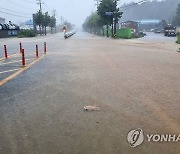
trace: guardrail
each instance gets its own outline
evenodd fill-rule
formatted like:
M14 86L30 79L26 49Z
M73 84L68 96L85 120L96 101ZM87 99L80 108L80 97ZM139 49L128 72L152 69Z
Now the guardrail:
M65 34L64 37L66 39L74 35L77 31L73 32L70 32Z

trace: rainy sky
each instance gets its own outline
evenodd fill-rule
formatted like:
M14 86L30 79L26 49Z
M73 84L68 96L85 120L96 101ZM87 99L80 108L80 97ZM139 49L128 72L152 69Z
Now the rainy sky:
M42 9L43 13L48 11L51 16L53 12L53 9L56 10L56 14L57 22L61 24L61 21L65 20L74 24L77 26L83 25L82 24L87 16L90 15L91 12L96 11L96 1L94 0L41 0L43 4L42 5ZM18 24L27 20L31 18L32 14L32 13L36 13L39 9L39 5L36 3L40 0L0 0L0 17L6 18L6 22L11 21L14 23ZM138 2L142 0L120 0L119 5L130 2Z

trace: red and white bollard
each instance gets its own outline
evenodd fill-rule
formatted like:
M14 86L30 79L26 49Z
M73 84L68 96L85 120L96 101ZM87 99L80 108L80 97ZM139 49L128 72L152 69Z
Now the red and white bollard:
M7 48L5 44L4 46L4 53L6 60L8 57Z
M24 49L21 50L22 54L22 66L25 66L25 56Z
M46 46L46 42L44 42L44 54L46 54L47 50Z
M22 53L22 43L21 42L19 43L20 49L20 53Z
M36 58L40 57L39 56L38 51L38 45L36 45Z

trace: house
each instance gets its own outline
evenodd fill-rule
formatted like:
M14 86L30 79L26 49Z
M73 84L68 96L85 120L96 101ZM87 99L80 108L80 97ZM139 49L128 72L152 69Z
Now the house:
M0 23L4 24L5 23L5 19L0 17Z
M138 22L134 21L132 21L128 20L130 21L125 21L120 23L120 27L123 28L129 28L134 32L136 32L134 33L138 32Z

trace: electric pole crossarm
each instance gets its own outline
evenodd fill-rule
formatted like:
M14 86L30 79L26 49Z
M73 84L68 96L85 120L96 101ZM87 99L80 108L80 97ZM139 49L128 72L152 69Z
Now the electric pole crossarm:
M40 12L42 12L42 4L45 4L41 2L43 1L41 0L37 0L37 3L40 7Z

